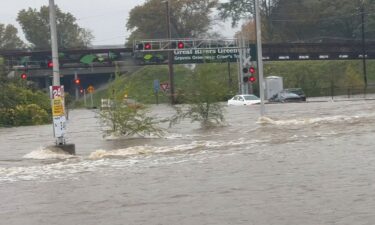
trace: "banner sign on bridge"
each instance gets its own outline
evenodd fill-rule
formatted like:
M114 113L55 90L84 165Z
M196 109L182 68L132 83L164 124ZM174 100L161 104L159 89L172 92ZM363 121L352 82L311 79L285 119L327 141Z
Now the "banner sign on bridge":
M237 62L240 56L239 51L241 50L238 48L213 48L211 49L179 49L173 50L173 54L174 64L184 64L207 63L232 62ZM165 64L167 61L167 57L165 52L143 52L137 54L139 59L141 56L142 64ZM255 62L257 58L256 47L255 45L249 45L251 60Z

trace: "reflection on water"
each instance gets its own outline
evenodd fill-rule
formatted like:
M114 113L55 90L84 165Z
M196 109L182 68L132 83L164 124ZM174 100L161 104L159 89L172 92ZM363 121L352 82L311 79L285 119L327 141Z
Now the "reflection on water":
M71 112L68 127L68 141L76 144L77 156L49 150L46 146L53 144L51 125L0 129L0 195L6 204L0 206L0 216L6 224L46 224L157 224L339 224L372 224L375 220L374 208L375 168L375 156L373 152L375 124L375 102L366 101L331 102L266 105L266 117L259 118L259 106L226 107L227 126L208 130L201 129L198 124L186 121L168 130L168 124L160 124L166 131L166 137L133 138L103 137L94 110L76 110ZM152 107L151 113L162 118L169 117L173 110L164 104Z

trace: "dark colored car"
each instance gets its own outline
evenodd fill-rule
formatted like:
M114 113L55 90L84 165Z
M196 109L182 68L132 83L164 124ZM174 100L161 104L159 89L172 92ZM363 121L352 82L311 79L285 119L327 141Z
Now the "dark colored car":
M285 89L282 91L293 93L299 95L302 99L302 101L306 101L306 96L304 92L301 88L288 88L290 89Z
M302 90L303 89L295 88L293 89L285 89L271 97L269 100L269 102L301 102L306 101L306 98Z

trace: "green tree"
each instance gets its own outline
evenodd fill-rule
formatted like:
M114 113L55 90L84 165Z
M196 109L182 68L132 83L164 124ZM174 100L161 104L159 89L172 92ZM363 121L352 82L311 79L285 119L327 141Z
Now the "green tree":
M223 105L219 102L225 99L228 89L222 82L216 72L216 67L212 66L210 67L202 66L196 70L189 81L189 85L186 98L188 105L185 107L175 107L177 113L170 120L170 125L173 125L179 122L183 119L188 118L193 122L200 122L202 127L205 128L224 124Z
M100 121L105 126L107 130L104 130L105 135L128 136L136 135L141 136L153 135L162 136L163 134L163 130L156 126L160 122L154 118L147 115L147 107L139 103L131 101L125 97L128 88L126 88L124 77L118 72L116 72L114 77L109 86L107 95L110 100L110 106L102 109L99 114Z
M32 44L34 48L39 49L49 49L51 45L50 40L49 10L48 6L42 6L39 11L36 9L29 8L26 10L22 10L18 13L17 20L20 24L24 32L26 39ZM72 14L63 12L56 6L56 19L58 34L58 43L60 48L72 48L87 47L90 43L93 38L91 32L85 29L80 27L76 22L76 18Z
M218 8L220 17L225 20L231 18L233 27L237 25L240 20L245 19L252 21L255 17L255 0L229 0L229 1L221 4ZM275 39L274 34L275 25L273 23L271 17L274 11L278 7L280 0L260 0L260 12L262 20L262 37L265 42L268 42Z
M260 5L262 20L262 40L265 42L308 42L337 41L360 40L362 29L361 13L360 8L364 6L365 26L365 32L368 39L375 38L375 15L372 13L375 9L375 0L356 1L350 0L321 0L317 1L305 0L292 1L284 0L260 0ZM254 18L254 0L230 0L219 7L221 17L224 19L231 18L234 25L244 18Z
M195 38L204 36L207 32L212 21L210 14L217 3L217 0L169 0L170 13L171 31L171 36L175 38L180 37L184 38L187 37ZM151 38L149 39L166 38L167 34L166 15L166 4L161 4L160 0L147 0L143 5L137 6L130 11L129 18L126 25L127 29L132 31L132 33L128 40L130 42L134 39L140 38L144 39Z
M139 105L137 106L126 105L122 102L114 101L111 107L100 111L100 119L102 124L109 129L104 131L106 135L129 136L137 135L140 136L147 136L152 135L163 136L163 130L157 127L158 121L153 117L147 116L147 108Z
M13 49L21 49L25 47L25 45L18 35L18 30L14 26L9 24L9 25L0 24L0 49L7 49L5 50Z

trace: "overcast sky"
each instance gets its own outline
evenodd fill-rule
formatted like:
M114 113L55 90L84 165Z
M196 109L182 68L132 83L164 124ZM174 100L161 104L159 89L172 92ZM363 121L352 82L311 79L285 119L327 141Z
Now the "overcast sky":
M63 12L69 12L74 15L79 26L91 30L96 38L92 41L94 45L106 45L123 44L126 38L129 34L125 27L129 12L135 6L143 4L146 0L55 0L55 2ZM42 5L48 5L49 0L6 0L0 8L0 23L5 24L14 24L19 30L20 37L22 35L22 31L16 20L17 14L20 10L25 9L30 7L39 9ZM225 38L232 38L235 31L239 29L239 28L232 29L228 23L215 26L215 30L222 34Z

